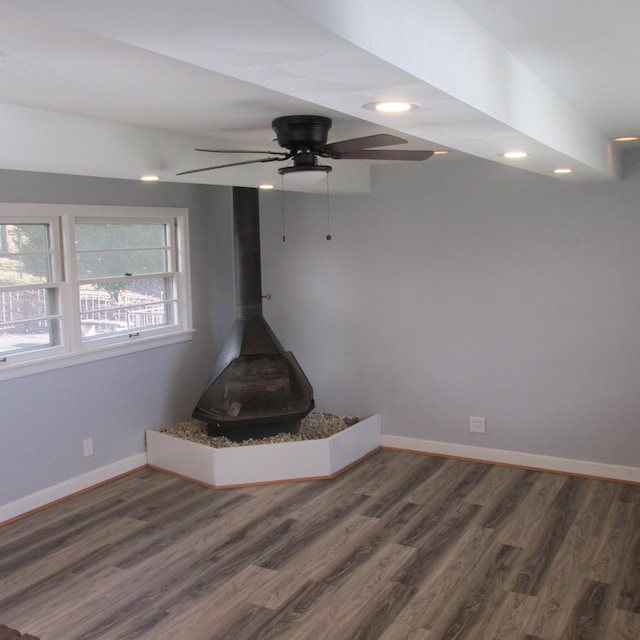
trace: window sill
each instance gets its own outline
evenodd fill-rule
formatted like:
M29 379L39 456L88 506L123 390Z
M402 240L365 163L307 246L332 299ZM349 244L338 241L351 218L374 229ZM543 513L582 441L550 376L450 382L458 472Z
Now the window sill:
M189 329L166 334L146 337L141 336L133 342L101 345L93 344L92 348L81 352L57 354L26 362L6 363L0 363L0 382L7 380L46 372L54 370L114 357L130 354L149 349L156 348L189 341L193 339L194 329Z

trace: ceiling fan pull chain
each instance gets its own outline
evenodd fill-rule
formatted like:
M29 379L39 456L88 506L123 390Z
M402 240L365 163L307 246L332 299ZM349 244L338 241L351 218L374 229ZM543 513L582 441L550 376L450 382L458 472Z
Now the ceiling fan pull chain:
M332 239L330 228L330 205L329 182L329 175L330 174L326 173L326 188L327 210L327 233L326 238L328 241Z
M281 196L282 209L281 213L282 223L282 240L284 243L286 239L285 226L285 197L284 180L284 176L282 173L281 178L281 190L282 198Z

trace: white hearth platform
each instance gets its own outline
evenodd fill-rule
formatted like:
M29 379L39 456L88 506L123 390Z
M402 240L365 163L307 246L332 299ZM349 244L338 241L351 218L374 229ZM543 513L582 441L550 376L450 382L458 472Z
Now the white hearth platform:
M377 414L360 421L352 426L325 439L223 448L218 449L151 430L146 431L147 461L149 466L185 477L213 487L224 487L292 480L329 478L381 447L381 416Z

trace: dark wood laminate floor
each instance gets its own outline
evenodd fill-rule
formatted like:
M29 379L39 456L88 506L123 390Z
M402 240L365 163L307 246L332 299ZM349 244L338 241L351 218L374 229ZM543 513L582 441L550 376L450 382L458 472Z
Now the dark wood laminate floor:
M215 491L151 470L142 471L0 528L0 622L48 640L314 640L445 640L462 638L477 640L640 640L640 487L393 451L381 451L336 479Z

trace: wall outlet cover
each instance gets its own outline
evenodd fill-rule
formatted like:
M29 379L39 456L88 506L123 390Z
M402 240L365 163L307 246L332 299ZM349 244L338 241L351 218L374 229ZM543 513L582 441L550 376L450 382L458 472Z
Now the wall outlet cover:
M486 433L486 422L484 417L478 417L470 416L469 427L470 432L475 433L482 433L482 434Z
M88 457L93 455L93 442L92 438L88 438L83 440L83 449L84 457Z

